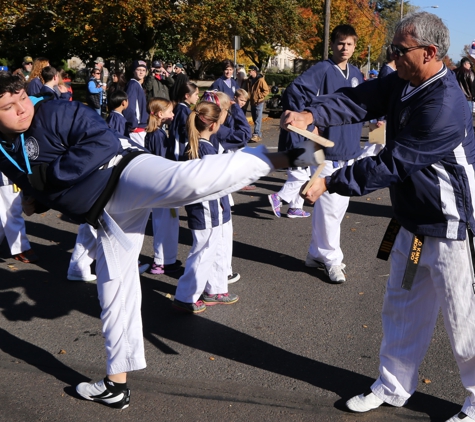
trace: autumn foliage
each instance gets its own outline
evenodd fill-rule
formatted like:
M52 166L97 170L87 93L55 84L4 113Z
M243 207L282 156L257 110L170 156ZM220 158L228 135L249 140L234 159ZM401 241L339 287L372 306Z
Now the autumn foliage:
M277 46L289 47L304 58L320 58L323 47L323 20L324 0L154 0L87 0L75 1L53 0L0 0L3 15L0 19L0 57L18 60L25 55L42 56L61 59L77 55L85 59L98 55L123 61L139 58L151 59L157 56L164 59L184 58L190 62L199 63L217 62L233 56L232 42L234 34L241 37L240 57L261 67L274 53ZM386 34L385 24L367 0L332 0L331 27L341 23L349 23L355 26L360 39L357 49L357 61L364 61L367 53L367 45L371 45L372 51L381 50Z

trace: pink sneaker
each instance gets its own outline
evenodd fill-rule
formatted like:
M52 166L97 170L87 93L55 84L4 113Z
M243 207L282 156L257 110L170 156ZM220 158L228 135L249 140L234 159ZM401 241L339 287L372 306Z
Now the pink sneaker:
M151 268L150 271L151 274L163 274L165 273L164 266L162 265L158 265L155 263L153 263Z

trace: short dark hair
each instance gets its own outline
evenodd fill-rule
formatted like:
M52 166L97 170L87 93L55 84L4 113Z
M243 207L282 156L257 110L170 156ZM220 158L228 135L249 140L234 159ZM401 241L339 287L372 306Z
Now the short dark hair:
M230 67L234 69L234 62L228 59L227 59L222 62L222 69L223 71Z
M121 90L115 90L110 96L108 100L108 104L109 110L114 110L121 106L122 102L126 100L128 100L128 96L126 92Z
M46 83L52 80L58 73L58 72L55 67L49 66L47 66L41 70L41 75L44 81L44 83Z
M469 58L467 57L463 57L461 60L461 65L463 65L467 62L470 62L471 65L471 62Z
M353 26L347 24L343 24L335 27L332 32L330 38L332 43L334 43L337 39L342 38L353 37L355 41L355 43L357 42L358 38L357 34Z
M12 75L12 73L7 71L0 71L0 99L6 93L14 94L18 94L22 90L26 90L27 82L18 75Z

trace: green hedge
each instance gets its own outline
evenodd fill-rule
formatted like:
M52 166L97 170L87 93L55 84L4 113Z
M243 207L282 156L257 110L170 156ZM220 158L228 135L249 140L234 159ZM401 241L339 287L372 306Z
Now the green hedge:
M266 73L265 75L265 79L267 83L269 86L276 85L280 87L286 87L299 75L295 74L273 73Z

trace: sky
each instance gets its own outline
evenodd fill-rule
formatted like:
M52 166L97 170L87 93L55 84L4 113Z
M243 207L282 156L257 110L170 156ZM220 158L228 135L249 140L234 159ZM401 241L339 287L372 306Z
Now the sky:
M475 21L472 13L475 7L475 0L408 0L411 5L420 7L423 10L433 13L441 18L450 31L450 46L448 55L456 65L459 62L462 56L464 45L470 44L475 38ZM431 6L438 6L438 8L431 8Z

